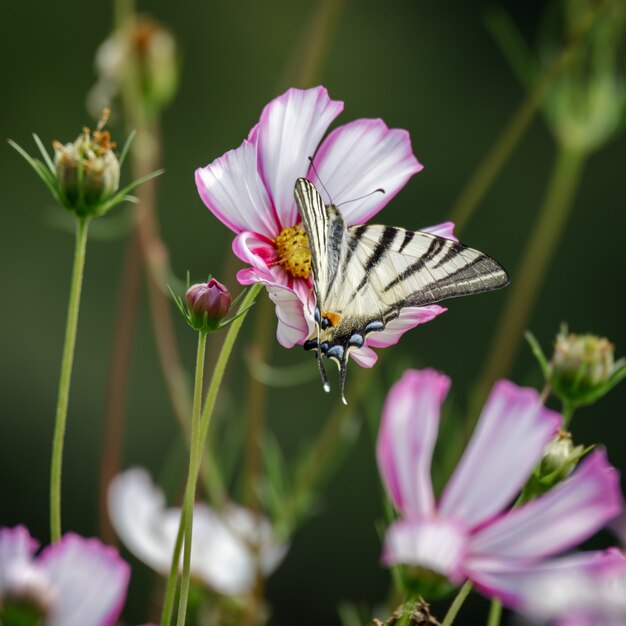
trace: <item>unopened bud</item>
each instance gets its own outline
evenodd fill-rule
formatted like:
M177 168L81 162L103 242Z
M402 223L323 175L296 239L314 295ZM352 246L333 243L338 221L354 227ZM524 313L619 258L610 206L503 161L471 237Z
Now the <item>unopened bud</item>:
M197 330L203 330L207 331L215 329L228 313L231 305L231 295L226 287L213 278L211 278L208 283L204 283L192 285L187 291L185 297L189 313L188 322Z
M96 67L99 77L98 82L89 95L88 104L90 110L94 111L110 103L113 97L119 92L124 81L128 79L128 68L131 61L134 65L133 78L144 103L149 109L157 110L169 103L177 89L179 77L179 63L175 40L171 32L151 16L136 16L128 31L117 31L102 43L96 54Z
M108 116L107 110L94 133L85 128L75 142L63 145L55 141L55 167L60 191L65 201L66 206L81 216L96 214L103 203L119 190L120 170L119 161L113 151L116 145L111 139L109 132L102 129Z
M614 345L605 338L589 334L585 335L568 334L561 332L557 337L553 356L551 377L550 381L556 394L576 404L583 402L586 395L605 385L612 375L615 367L614 358Z
M576 446L573 445L571 434L560 430L551 440L546 446L540 468L540 472L542 476L552 476L561 480L568 476L573 471L584 452L584 448L582 445Z

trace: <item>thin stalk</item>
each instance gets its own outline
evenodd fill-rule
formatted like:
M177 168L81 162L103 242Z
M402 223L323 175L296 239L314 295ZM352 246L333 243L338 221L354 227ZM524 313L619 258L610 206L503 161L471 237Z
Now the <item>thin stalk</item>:
M61 492L63 452L71 378L75 347L82 283L85 263L88 222L87 218L77 218L74 258L70 289L64 344L61 367L52 451L50 483L50 528L51 542L59 541L61 537Z
M488 619L487 626L499 626L500 624L502 613L502 603L497 599L493 599L491 603L490 608Z
M205 444L211 418L220 386L233 346L247 313L244 313L229 326L223 345L215 365L199 422L197 438L192 435L192 442L198 440L198 454L200 454ZM169 626L171 619L171 605L176 588L176 580L182 543L177 540L172 557L172 565L168 578L166 589L166 603L162 612L161 626ZM261 284L256 284L250 288L240 304L239 311L241 312L252 304L262 288ZM179 535L182 527L186 528L188 523L184 511L186 507L184 505L179 527ZM194 468L196 482L200 468L200 464L198 461ZM181 583L181 596L179 603L183 601ZM180 604L179 606L179 621L180 619ZM185 597L185 606L187 601Z
M262 471L261 453L264 425L264 418L267 400L267 387L253 376L249 378L246 415L247 422L245 440L245 501L252 510L259 511L261 505L258 489ZM257 306L257 311L254 338L254 342L249 348L254 351L256 359L267 361L270 353L270 338L273 338L273 333L268 332L273 318L272 302L268 299L263 299Z
M514 276L508 292L508 298L493 340L489 355L478 384L476 402L481 403L491 385L498 377L506 375L511 367L540 288L567 220L581 175L586 156L584 152L561 146L557 155L544 202L533 231L523 255L519 269Z
M594 24L598 16L608 3L604 2L593 3L581 19L576 30L564 45L561 51L540 77L525 99L519 106L460 194L451 211L450 218L455 224L457 234L462 230L471 217L474 211L521 139L555 81L575 57L579 48Z
M107 494L109 485L114 476L119 473L121 465L122 442L124 438L124 416L127 403L130 362L141 290L142 274L142 258L138 240L138 233L134 230L126 245L124 265L118 299L115 328L107 377L107 392L105 397L104 420L104 427L99 480L100 484L100 512L99 516L100 536L106 543L111 544L116 541L116 536L109 519Z
M166 584L160 621L161 626L170 626L176 593L178 578L178 574L180 559L180 555L182 548L186 525L186 512L183 508L182 512L174 548L174 553L175 557L172 561Z
M561 428L565 431L568 430L575 410L574 406L568 401L564 401L562 405L562 412L561 410L563 420Z
M469 595L473 587L472 583L468 580L461 588L451 605L441 625L442 626L451 626L453 623L460 609Z
M183 507L181 514L181 527L183 523L183 517L185 530L184 537L183 562L177 624L179 626L184 626L186 617L190 578L190 571L194 505L200 464L200 460L203 441L200 437L200 423L202 400L202 390L207 332L201 331L198 338L198 343L195 374L191 429L191 445L188 476Z
M138 309L138 301L142 279L141 268L146 267L149 300L159 361L173 411L188 442L190 429L187 421L191 411L191 397L178 352L169 302L164 292L168 274L166 247L160 237L156 212L156 181L150 180L137 190L138 203L134 208L134 232L129 240L123 268L115 331L108 375L108 389L104 420L104 440L100 476L100 526L103 537L114 537L106 514L107 488L112 477L119 472L119 451L122 447L125 414L128 392L128 373ZM131 149L132 174L135 180L157 169L160 160L161 146L158 115L148 111L141 93L138 60L131 41L135 7L135 0L114 0L115 24L118 34L127 40L129 53L125 58L124 73L121 83L121 92L127 126L137 133Z

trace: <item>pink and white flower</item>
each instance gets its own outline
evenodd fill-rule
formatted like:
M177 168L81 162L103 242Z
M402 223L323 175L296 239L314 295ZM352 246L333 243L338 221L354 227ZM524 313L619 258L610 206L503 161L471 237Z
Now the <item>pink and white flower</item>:
M604 551L578 553L519 567L493 568L491 575L497 578L499 588L507 598L509 607L533 620L537 624L556 626L621 626L626 623L626 556L620 551L614 548Z
M196 184L201 198L214 215L236 234L233 244L234 254L251 266L238 272L238 281L245 285L256 283L265 285L275 306L278 320L277 337L282 346L289 347L303 343L313 330L313 297L310 276L310 258L294 197L294 185L299 176L322 181L334 204L367 196L358 202L348 204L340 209L348 225L364 223L383 208L422 166L413 155L409 136L406 130L389 129L381 119L360 119L337 128L321 141L329 126L343 108L343 103L330 99L325 88L317 87L309 90L290 89L264 107L260 120L240 147L228 152L205 167L196 169ZM383 347L396 343L404 332L433 318L445 310L436 304L424 307L405 309L384 331L371 335L361 349L350 352L357 362L368 368L377 360L371 347ZM452 223L434 227L438 234L452 238ZM385 189L385 194L370 194L379 187ZM308 159L312 155L315 172Z
M428 568L456 583L469 579L489 596L496 596L507 602L514 600L496 572L534 566L545 559L576 545L603 526L620 512L622 505L618 474L601 450L590 453L569 477L543 496L513 510L509 507L541 457L545 446L560 425L561 416L544 407L537 392L506 381L496 383L484 407L471 441L439 499L435 498L430 475L430 465L439 425L441 407L450 385L449 378L433 370L407 371L391 390L385 402L377 445L378 464L385 487L401 517L386 532L383 560L387 565L403 564Z
M207 586L221 594L233 596L249 593L255 585L257 570L267 576L279 566L287 552L287 545L277 540L274 536L268 519L247 509L232 504L219 513L201 502L194 506L193 535L190 570L193 577L204 582ZM169 572L181 515L181 508L166 508L164 493L155 486L147 472L140 468L134 468L117 475L109 487L108 502L110 519L120 539L135 556L165 577Z
M18 606L40 617L43 626L109 626L115 623L124 603L130 572L129 566L121 559L115 549L104 545L96 539L86 539L71 533L66 534L59 542L44 548L37 557L38 542L32 538L24 525L13 528L0 528L0 623L4 623L3 612Z

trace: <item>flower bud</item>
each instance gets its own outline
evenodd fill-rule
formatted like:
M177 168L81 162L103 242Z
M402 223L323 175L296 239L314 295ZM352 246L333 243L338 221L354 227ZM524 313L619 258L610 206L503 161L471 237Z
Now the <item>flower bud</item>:
M88 96L88 106L91 112L96 111L109 104L111 100L120 90L123 81L128 80L128 69L131 62L135 71L132 76L137 83L137 90L147 108L154 111L163 108L173 97L177 89L179 77L179 65L175 39L169 31L156 20L148 16L136 16L130 26L129 31L116 31L102 43L97 52L95 62L99 80Z
M118 191L120 176L120 164L113 150L116 145L111 139L108 131L101 130L109 115L107 110L93 135L86 127L75 142L63 145L59 142L54 142L55 154L55 168L60 192L66 206L81 216L97 214L103 203Z
M194 329L208 331L215 329L228 313L231 303L231 295L226 287L213 278L211 278L208 283L204 283L192 285L187 291L185 297L189 313L188 320Z
M580 445L576 446L573 445L571 434L560 430L547 444L544 453L540 466L540 475L545 477L550 476L555 478L554 482L558 482L566 477L573 471L584 452L584 446Z
M552 362L550 381L556 395L576 405L584 403L587 396L603 386L608 382L614 371L614 346L607 339L590 334L578 335L562 331L557 337Z
M544 102L544 108L548 122L559 142L563 145L580 151L589 152L598 149L614 136L621 127L626 104L626 91L624 87L623 56L623 42L626 31L626 5L622 2L612 2L607 7L597 10L594 23L574 58L558 77ZM570 0L562 3L566 32L565 36L573 38L593 6L592 0ZM544 45L546 49L554 48L553 42L549 41Z

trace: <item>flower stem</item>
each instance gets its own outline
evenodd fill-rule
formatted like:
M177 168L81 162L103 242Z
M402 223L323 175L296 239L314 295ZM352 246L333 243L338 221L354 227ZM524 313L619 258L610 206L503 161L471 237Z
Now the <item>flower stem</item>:
M52 452L50 484L50 530L51 542L55 542L61 539L61 487L63 451L69 395L79 311L80 298L85 260L88 225L88 220L84 218L77 218L75 248L64 343L61 368Z
M197 460L192 467L192 455L195 459L195 454L190 452L190 473L188 484L193 468L194 492L195 496L195 485L200 468L200 455L205 443L212 414L219 389L234 343L247 314L245 313L230 324L210 381L206 399L197 425L196 420L192 420L192 451L197 443ZM172 565L167 581L165 598L161 621L161 626L169 626L171 622L171 615L182 542L179 538L176 543L172 558ZM239 307L239 312L249 307L254 301L261 289L261 285L257 284L251 287L243 299ZM185 537L188 524L187 513L192 513L187 506L187 489L179 528L179 537L183 537L181 528L185 528ZM186 612L187 596L183 597L184 571L181 584L181 594L179 607L178 621L180 625L181 611ZM198 366L196 366L196 387L203 385L198 380ZM197 395L194 391L194 414L195 416ZM185 605L184 609L179 608L183 601ZM197 436L193 426L197 426ZM184 541L186 549L188 542ZM191 546L189 541L189 550Z
M566 431L568 430L575 410L574 406L570 402L564 401L562 408L562 414L563 422L561 428Z
M501 620L502 610L502 605L499 600L494 598L491 603L488 619L487 626L499 626Z
M188 476L181 518L181 527L184 519L184 539L183 562L177 624L179 626L185 626L190 577L191 546L193 526L193 515L202 444L200 437L200 423L204 366L207 332L199 332L195 374L191 429L191 438L190 455Z
M460 609L471 591L473 587L472 583L468 580L461 588L451 605L443 621L441 626L451 626L455 619Z
M161 626L169 626L173 610L176 593L180 558L186 526L186 513L184 509L181 512L181 516L174 549L174 557L171 564L166 584L160 622Z
M586 153L578 150L560 146L542 209L537 219L534 230L524 252L519 269L513 279L508 295L506 305L495 334L489 354L477 387L476 404L480 404L496 378L507 374L512 364L529 317L531 313L543 279L564 228L585 161Z

